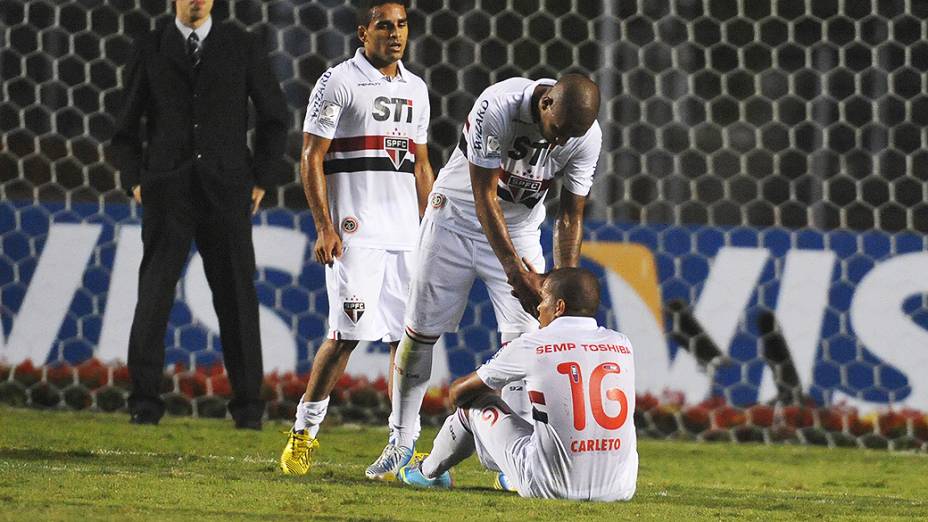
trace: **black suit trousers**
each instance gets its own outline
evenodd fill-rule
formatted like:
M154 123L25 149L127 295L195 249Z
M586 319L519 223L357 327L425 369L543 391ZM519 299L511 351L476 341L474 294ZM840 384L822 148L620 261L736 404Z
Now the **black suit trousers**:
M132 385L129 401L130 412L149 411L159 417L165 408L159 396L165 359L164 336L174 300L176 286L187 260L193 241L202 257L206 276L219 322L224 361L233 394L229 409L236 420L260 418L265 408L259 396L263 377L257 294L254 283L255 261L252 237L250 188L241 186L226 190L220 204L208 194L202 178L193 168L181 170L180 176L142 184L143 215L142 220L143 256L139 273L138 300L131 329L128 361Z

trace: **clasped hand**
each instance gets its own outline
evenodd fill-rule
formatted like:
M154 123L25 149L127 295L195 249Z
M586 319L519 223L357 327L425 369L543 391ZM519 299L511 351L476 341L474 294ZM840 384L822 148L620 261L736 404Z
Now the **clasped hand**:
M537 317L538 313L537 308L541 301L542 287L547 274L538 273L527 259L522 257L523 268L514 272L507 277L508 281L513 288L512 295L517 298L525 311L533 316Z
M314 246L314 255L317 262L331 266L336 258L341 257L343 250L342 241L339 235L334 229L334 227L328 227L317 232L317 239Z

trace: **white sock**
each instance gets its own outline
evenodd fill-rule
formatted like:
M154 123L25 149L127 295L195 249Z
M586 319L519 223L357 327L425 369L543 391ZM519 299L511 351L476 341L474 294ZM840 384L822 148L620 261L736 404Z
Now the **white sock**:
M293 428L296 431L306 430L311 438L315 438L319 430L319 426L324 419L326 415L329 402L329 396L321 401L306 401L302 397L298 406L295 420Z
M503 401L507 403L513 412L528 422L532 423L531 411L532 407L528 397L525 380L518 380L508 384L501 389L500 395ZM501 333L501 338L503 345L499 350L506 350L508 343L520 336L522 333Z
M470 456L475 452L475 446L474 437L465 423L466 413L460 408L447 417L433 444L432 450L423 462L421 471L428 478L435 478Z
M429 336L416 333L407 328L395 354L392 409L389 421L394 444L411 449L420 429L419 413L426 392L431 374L433 347L439 336Z
M418 440L421 433L421 415L417 414L414 418L413 440Z
M421 415L416 415L414 419L414 423L415 423L413 431L414 435L412 440L418 440L420 436L421 432ZM389 427L389 440L393 442L396 438L393 426L391 424Z

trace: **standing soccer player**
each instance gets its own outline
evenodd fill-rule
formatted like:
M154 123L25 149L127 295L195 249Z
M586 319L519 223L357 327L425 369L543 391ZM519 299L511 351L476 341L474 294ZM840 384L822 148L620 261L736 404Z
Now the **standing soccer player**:
M511 487L524 497L607 501L631 499L636 489L638 461L633 413L635 408L634 363L632 346L626 335L598 326L594 318L601 297L597 278L586 269L570 268L553 271L543 285L543 299L538 308L541 330L520 336L480 369L452 384L451 397L459 409L447 418L428 456L418 454L411 465L401 468L399 476L405 484L428 487L451 486L449 469L476 451L481 463L489 469L503 472ZM524 379L532 407L532 424L515 415L493 390Z
M579 263L584 207L600 152L602 135L596 119L601 101L597 85L584 75L568 74L557 80L509 79L489 87L479 96L465 123L458 147L441 171L429 198L430 204L420 229L417 259L406 316L406 331L396 354L392 396L391 437L379 458L366 471L368 478L390 478L411 457L417 432L419 410L431 375L433 346L442 333L456 330L474 280L479 277L486 283L504 344L523 333L537 329L538 323L530 313L538 305L543 276L534 271L545 269L539 228L545 217L544 196L556 175L564 178L554 235L555 267L576 267ZM502 392L509 405L525 411L524 388L517 384Z
M326 282L329 306L329 334L315 356L306 390L297 409L296 419L280 461L280 469L287 474L306 474L312 463L312 455L318 447L316 436L327 411L330 392L343 373L351 353L360 340L389 342L393 355L403 330L403 319L418 225L432 184L433 173L428 160L427 137L430 110L427 87L421 79L406 69L401 62L408 36L406 1L367 1L359 10L358 37L363 45L352 58L326 71L318 80L310 98L305 119L301 167L302 182L317 231L314 253L317 261L326 265Z

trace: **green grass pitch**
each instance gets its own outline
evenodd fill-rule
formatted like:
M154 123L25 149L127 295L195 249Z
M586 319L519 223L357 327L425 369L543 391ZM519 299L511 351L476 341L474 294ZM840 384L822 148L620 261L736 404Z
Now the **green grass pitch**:
M263 432L233 431L230 421L167 418L157 427L129 426L126 415L36 411L0 407L0 520L166 520L240 519L450 521L473 520L530 521L616 520L633 519L680 520L757 519L765 520L928 519L928 457L922 454L811 447L718 444L644 440L638 443L641 463L637 494L631 502L607 504L522 499L515 495L492 490L493 473L482 470L473 457L455 470L456 487L453 491L411 490L394 483L373 483L363 477L364 468L379 453L386 436L385 428L349 427L324 428L319 439L322 445L316 467L304 478L279 474L276 463L285 441L285 424L267 424ZM422 439L429 447L435 430L425 430Z

